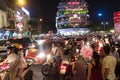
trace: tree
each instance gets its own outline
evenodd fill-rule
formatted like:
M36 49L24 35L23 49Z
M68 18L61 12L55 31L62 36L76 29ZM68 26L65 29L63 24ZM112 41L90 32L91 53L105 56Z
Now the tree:
M34 18L32 18L28 21L29 29L28 29L30 33L31 31L31 34L40 34L41 32L40 28L41 30L41 26L38 20Z

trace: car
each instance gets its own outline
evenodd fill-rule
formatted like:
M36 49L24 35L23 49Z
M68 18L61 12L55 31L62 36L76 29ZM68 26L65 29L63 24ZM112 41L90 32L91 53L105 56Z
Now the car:
M17 38L13 38L6 40L12 44L17 43L22 44L23 48L26 48L24 49L29 48L38 48L39 47L37 42L31 38L26 37L24 38L19 38L21 39Z
M7 49L7 42L6 44L7 40L5 39L1 40L0 41L0 51L6 51Z

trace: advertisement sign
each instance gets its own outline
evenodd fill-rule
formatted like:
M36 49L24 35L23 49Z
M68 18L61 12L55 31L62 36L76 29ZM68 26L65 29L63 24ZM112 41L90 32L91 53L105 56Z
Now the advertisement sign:
M120 21L119 23L115 23L114 25L115 31L115 33L120 34Z
M120 34L120 11L116 11L118 12L114 12L114 24L115 32L116 34Z
M114 12L114 18L116 18L120 17L120 11L116 11L118 12Z
M29 16L30 15L28 10L23 7L21 8L23 12L24 11L25 14Z

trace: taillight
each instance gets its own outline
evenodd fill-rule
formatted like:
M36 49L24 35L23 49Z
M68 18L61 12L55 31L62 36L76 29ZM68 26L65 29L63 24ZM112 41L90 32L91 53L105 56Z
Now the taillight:
M61 64L60 69L62 69L66 70L67 66L66 65L62 65Z

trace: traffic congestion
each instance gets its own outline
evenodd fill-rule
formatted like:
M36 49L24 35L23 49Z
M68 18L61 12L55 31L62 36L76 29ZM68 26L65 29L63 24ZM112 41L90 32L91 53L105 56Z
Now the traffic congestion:
M120 55L119 57L120 51L120 43L119 36L117 35L112 34L110 35L95 35L68 36L61 36L55 35L51 37L52 36L48 36L41 39L44 41L37 40L39 41L32 40L34 41L30 42L29 40L27 45L27 40L24 41L26 41L26 45L23 40L19 39L9 39L6 41L6 45L7 49L6 48L7 54L7 59L2 60L0 64L1 66L1 74L4 74L2 73L10 70L10 68L13 69L17 67L12 68L11 64L15 63L15 60L12 60L12 62L10 56L10 62L8 58L9 51L7 50L11 50L10 53L11 54L17 53L15 54L20 57L21 57L20 60L22 63L21 65L25 67L24 71L25 70L28 70L31 65L37 65L41 64L42 66L41 73L45 76L50 76L54 70L55 71L56 71L59 76L59 79L62 80L87 80L85 79L89 80L90 75L97 73L96 77L101 77L101 79L99 80L105 80L102 78L106 76L104 75L103 77L102 74L104 74L96 71L92 73L93 72L89 72L91 68L89 68L91 63L95 66L95 65L99 65L103 66L107 64L107 63L104 62L104 58L105 58L107 54L105 53L106 49L106 45L107 46L107 50L110 54L109 55L110 57L113 56L111 59L113 58L112 62L108 62L109 66L113 66L114 67L109 67L112 69L114 76L115 79L119 80L120 73L119 72L119 67ZM101 69L102 71L102 67L95 68L97 69ZM28 38L21 38L24 39L30 39ZM1 75L1 80L3 80L2 77ZM14 59L18 60L16 59L14 55ZM22 64L25 62L27 64ZM17 78L19 77L21 76L17 76ZM40 44L38 44L39 42L40 41ZM23 43L21 42L22 40L23 42ZM98 56L93 56L96 55ZM18 70L19 72L19 67ZM78 76L81 75L83 76ZM14 80L16 79L11 79ZM21 59L22 57L22 61ZM96 62L97 60L97 64Z

